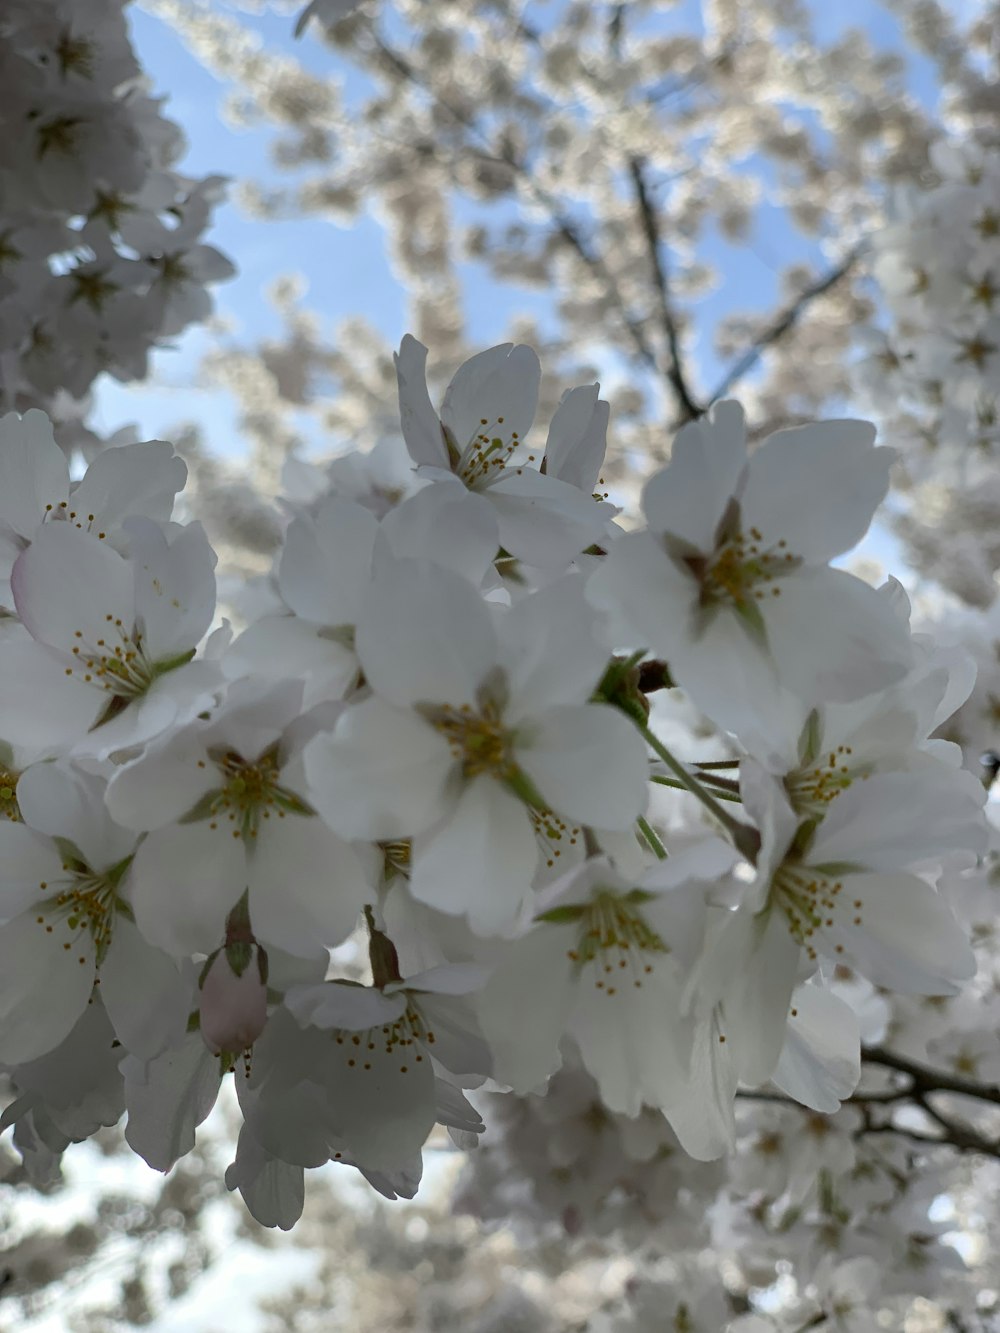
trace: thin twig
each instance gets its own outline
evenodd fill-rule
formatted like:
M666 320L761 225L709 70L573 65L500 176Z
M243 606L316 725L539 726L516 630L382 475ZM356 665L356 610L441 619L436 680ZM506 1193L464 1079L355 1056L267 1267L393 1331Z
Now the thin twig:
M666 375L676 397L681 422L695 419L701 415L703 410L695 400L688 384L682 358L679 329L670 299L667 273L657 215L649 194L643 159L632 156L628 163L647 247L661 323L667 345L669 360Z
M836 286L853 268L864 249L864 245L860 244L851 249L844 258L824 275L805 288L801 294L777 316L773 322L756 338L753 344L734 364L726 373L709 396L708 403L713 404L728 394L760 360L766 350L777 343L793 328L809 305L816 299Z

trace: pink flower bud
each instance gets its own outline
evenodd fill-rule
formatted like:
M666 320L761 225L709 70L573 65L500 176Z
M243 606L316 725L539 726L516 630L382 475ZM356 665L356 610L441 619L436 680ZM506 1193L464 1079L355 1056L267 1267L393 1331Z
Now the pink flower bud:
M238 975L228 958L226 949L220 949L210 964L201 984L200 1015L200 1028L203 1039L214 1055L224 1051L236 1053L251 1047L265 1027L267 995L266 985L262 979L258 945L242 946L251 950L251 958Z

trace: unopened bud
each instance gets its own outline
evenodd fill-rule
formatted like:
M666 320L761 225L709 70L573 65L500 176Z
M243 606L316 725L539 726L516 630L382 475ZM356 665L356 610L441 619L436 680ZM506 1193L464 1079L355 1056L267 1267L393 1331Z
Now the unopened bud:
M242 944L219 949L201 975L200 1030L205 1043L213 1054L225 1052L238 1053L251 1047L264 1029L267 1014L266 955L257 944ZM229 958L230 953L239 953L236 959ZM249 951L249 957L243 958L244 951Z

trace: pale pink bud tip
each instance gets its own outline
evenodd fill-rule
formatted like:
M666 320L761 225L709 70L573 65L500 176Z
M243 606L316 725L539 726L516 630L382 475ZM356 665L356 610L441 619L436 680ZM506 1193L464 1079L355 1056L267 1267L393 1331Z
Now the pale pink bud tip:
M254 955L240 976L233 971L224 950L220 950L212 962L202 982L200 1006L200 1028L203 1039L214 1055L224 1051L236 1053L251 1047L263 1030L266 1020L266 985L262 982L257 956L257 945L252 945Z

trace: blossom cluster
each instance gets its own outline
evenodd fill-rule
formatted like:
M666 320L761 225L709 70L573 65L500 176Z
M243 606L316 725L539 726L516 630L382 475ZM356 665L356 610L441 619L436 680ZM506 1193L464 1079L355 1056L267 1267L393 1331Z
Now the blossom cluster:
M201 240L222 193L223 178L190 179L172 169L185 144L177 126L162 115L159 101L147 93L128 33L122 0L6 0L0 15L0 65L4 89L4 130L0 157L0 409L21 411L41 406L54 418L62 446L92 451L97 445L82 424L89 389L102 371L124 381L145 377L150 349L212 312L207 285L233 275L229 259Z
M917 565L970 604L984 608L993 602L1000 550L996 537L1000 500L995 476L1000 440L1000 157L1000 151L966 140L941 139L931 149L932 184L900 196L897 221L874 237L874 273L888 328L868 337L867 355L857 368L857 391L903 446L904 484L915 500L901 525Z
M304 1170L331 1161L354 1166L386 1197L413 1196L434 1125L471 1147L485 1126L468 1093L485 1085L525 1094L544 1087L566 1058L582 1063L609 1115L655 1122L693 1159L718 1159L736 1143L736 1091L772 1085L814 1112L834 1113L860 1078L860 1017L837 980L849 971L886 991L948 997L975 973L975 955L937 880L972 867L986 848L983 787L934 731L970 693L975 673L965 656L913 634L899 584L876 589L834 563L862 537L887 489L892 456L867 423L845 419L779 432L750 451L741 407L725 401L677 435L669 461L644 487L641 524L625 530L600 479L610 410L593 384L565 392L543 442L532 437L541 366L531 348L504 343L466 361L435 408L426 389L426 348L407 336L396 357L401 428L411 465L402 488L377 486L364 458L338 470L344 484L288 503L288 526L270 578L240 598L241 630L216 622L215 556L199 524L171 520L186 468L162 441L105 450L74 483L42 412L0 420L0 549L4 554L0 643L0 1059L19 1092L3 1118L34 1169L126 1111L128 1144L161 1171L185 1154L231 1072L244 1120L227 1182L264 1224L291 1227L302 1209Z

